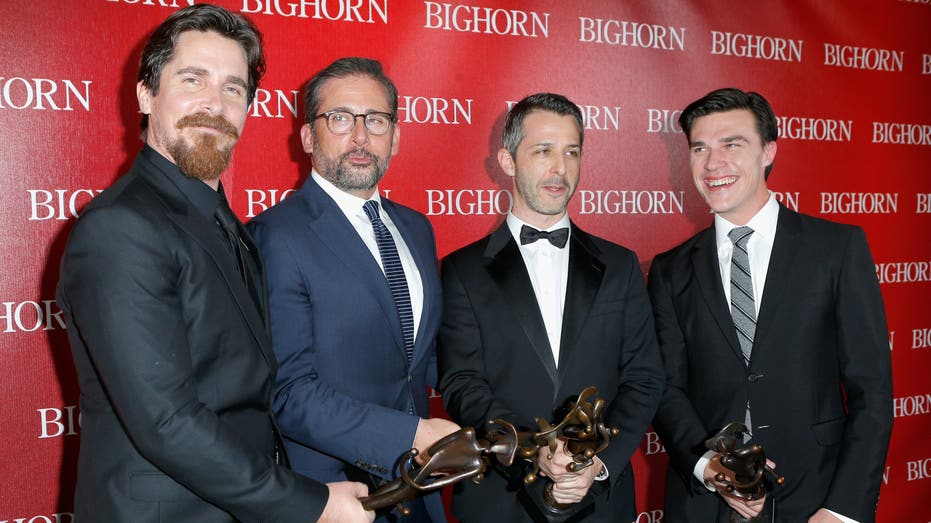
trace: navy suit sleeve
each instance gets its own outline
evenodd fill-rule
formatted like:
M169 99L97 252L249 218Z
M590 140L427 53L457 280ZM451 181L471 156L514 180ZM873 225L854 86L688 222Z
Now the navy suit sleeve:
M824 507L862 522L874 519L893 420L891 360L888 344L888 332L882 299L873 261L863 231L857 227L848 240L836 286L836 317L838 348L841 377L846 395L847 414L838 462Z
M260 221L251 221L249 225L250 232L263 257L268 277L269 302L273 345L279 364L275 405L279 426L286 437L303 445L351 464L364 463L366 471L385 477L391 477L397 457L411 448L420 418L391 408L359 400L334 389L327 380L340 380L340 376L322 376L319 370L313 307L325 305L328 296L312 296L299 263L289 246L291 241L279 228L272 228ZM351 366L347 365L346 374L351 375Z
M66 250L59 290L59 300L66 305L72 342L77 352L85 349L94 369L81 377L94 372L121 424L139 453L166 475L204 499L243 520L306 521L321 513L327 498L326 487L275 465L271 450L253 448L200 400L202 391L194 365L194 350L189 343L189 323L178 282L186 278L199 279L198 271L215 270L215 267L190 267L178 262L177 247L163 223L155 223L121 207L109 207L86 212L74 229ZM95 441L95 445L107 445L107 441ZM269 406L259 403L255 408L263 409Z

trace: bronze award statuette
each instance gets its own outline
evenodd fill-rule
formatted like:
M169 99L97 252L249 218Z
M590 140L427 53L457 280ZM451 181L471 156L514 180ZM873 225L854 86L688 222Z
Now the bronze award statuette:
M428 459L421 467L413 460L418 454L417 449L411 449L400 457L400 478L386 484L360 500L365 510L377 510L395 506L402 515L409 515L411 510L402 503L466 479L479 483L484 477L485 471L489 465L489 456L493 455L504 467L511 466L517 450L518 436L514 426L502 420L491 420L488 437L493 439L477 439L474 428L465 427L436 441L427 451Z
M721 453L720 462L728 469L734 472L734 481L729 480L724 473L718 473L714 479L725 484L728 492L742 499L751 501L763 498L767 493L762 481L764 473L769 473L776 485L782 485L785 479L766 464L766 457L762 447L757 443L738 448L738 443L749 431L743 423L731 422L704 443L707 449ZM771 495L760 513L754 518L745 518L729 507L727 516L719 516L718 521L722 523L759 523L775 521L775 500Z
M466 479L478 483L484 478L487 468L495 463L507 470L518 456L532 464L532 471L523 478L529 497L544 519L551 523L560 523L568 520L586 508L593 501L590 494L579 503L567 505L556 503L551 494L552 481L536 482L540 470L536 460L539 448L546 446L554 453L557 439L563 439L574 461L567 466L568 471L576 471L592 465L594 456L606 448L610 439L619 433L618 429L606 427L604 419L604 401L601 397L590 401L598 393L594 387L588 387L575 400L568 403L565 416L555 425L537 417L539 432L519 431L510 423L502 419L489 420L485 438L477 438L473 427L465 427L437 441L427 449L427 461L419 466L414 459L419 453L414 448L400 456L400 477L382 486L360 501L366 510L380 510L395 506L403 516L410 513L404 502Z
M563 440L567 451L571 454L572 460L566 467L568 472L576 472L594 464L594 457L608 447L611 438L617 436L620 431L615 427L607 427L605 423L605 403L603 398L595 398L598 390L594 387L588 387L581 392L577 398L566 405L565 414L559 422L553 425L540 418L535 420L541 430L530 437L535 447L529 456L522 446L518 451L522 458L533 460L531 472L524 477L525 490L542 517L549 523L562 523L570 520L585 510L593 503L594 499L590 491L580 502L569 504L560 504L552 496L553 481L547 479L542 488L532 486L539 475L539 466L535 460L538 448L548 447L551 456L556 451L557 439Z

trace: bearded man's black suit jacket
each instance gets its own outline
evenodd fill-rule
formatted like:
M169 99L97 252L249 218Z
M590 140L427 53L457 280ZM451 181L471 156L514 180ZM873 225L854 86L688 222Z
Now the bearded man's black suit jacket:
M58 290L58 303L66 314L68 332L79 380L82 421L75 510L75 521L229 523L234 521L309 522L317 519L327 501L326 487L276 464L274 422L270 410L277 366L270 341L264 303L255 303L240 274L234 257L212 216L205 216L179 188L180 174L172 163L146 146L128 173L90 203L79 218L66 247ZM261 302L265 297L261 262L256 255L251 263ZM249 242L244 227L238 232Z

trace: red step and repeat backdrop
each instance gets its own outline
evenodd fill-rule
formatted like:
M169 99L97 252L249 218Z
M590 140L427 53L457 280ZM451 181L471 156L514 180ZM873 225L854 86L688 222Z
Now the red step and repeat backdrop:
M587 123L581 188L570 206L571 217L585 229L635 249L647 270L654 254L672 248L712 220L689 180L686 143L676 121L680 108L710 90L728 85L761 92L771 101L780 123L779 152L770 185L784 204L802 212L862 226L868 234L886 306L894 374L895 422L879 507L880 522L931 520L931 486L931 383L927 378L931 360L931 175L931 2L927 0L834 0L729 2L710 0L447 0L217 0L219 4L252 17L266 37L268 69L225 183L234 210L245 220L281 200L302 183L310 168L297 137L300 89L315 71L340 56L359 55L380 59L400 89L400 151L381 186L387 196L424 212L435 226L440 257L484 235L500 223L511 202L511 191L494 160L507 107L527 94L544 90L563 93L581 106ZM0 14L0 338L0 523L70 523L76 459L81 430L76 382L62 316L54 298L60 255L73 222L89 200L123 173L140 147L134 75L146 35L166 16L194 0L2 0ZM640 523L663 521L662 494L666 455L655 433L649 432L635 458Z

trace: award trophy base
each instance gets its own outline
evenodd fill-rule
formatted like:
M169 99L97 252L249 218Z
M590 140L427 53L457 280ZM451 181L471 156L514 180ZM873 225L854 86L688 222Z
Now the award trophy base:
M528 499L526 504L530 506L537 515L536 521L540 521L548 523L570 523L581 520L594 509L594 498L591 493L587 493L585 497L577 503L569 504L560 504L553 499L551 491L553 483L549 481L537 481L532 484L525 485L524 492Z
M757 516L750 518L745 518L722 501L718 517L716 523L771 523L775 522L775 501L772 497L768 497L761 511Z

